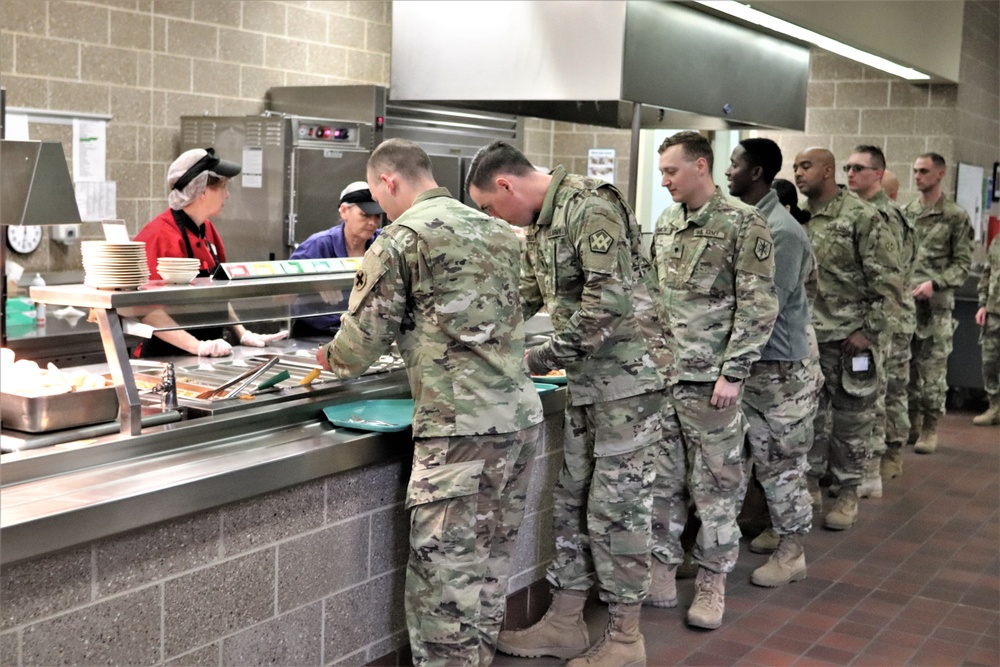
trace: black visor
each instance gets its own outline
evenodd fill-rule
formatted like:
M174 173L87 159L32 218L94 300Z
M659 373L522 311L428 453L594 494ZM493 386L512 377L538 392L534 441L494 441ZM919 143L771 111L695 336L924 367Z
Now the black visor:
M188 184L203 172L210 171L222 177L232 178L241 172L241 165L223 160L216 156L213 148L210 147L205 149L207 154L199 160L186 171L173 185L173 190L183 191Z

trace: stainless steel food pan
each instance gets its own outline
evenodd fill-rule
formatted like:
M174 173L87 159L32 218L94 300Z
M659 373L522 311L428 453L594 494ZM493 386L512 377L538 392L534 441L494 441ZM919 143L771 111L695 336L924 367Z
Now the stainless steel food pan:
M26 396L0 392L0 421L3 427L31 433L40 433L116 420L118 414L119 404L114 386L99 389L83 390L46 396Z

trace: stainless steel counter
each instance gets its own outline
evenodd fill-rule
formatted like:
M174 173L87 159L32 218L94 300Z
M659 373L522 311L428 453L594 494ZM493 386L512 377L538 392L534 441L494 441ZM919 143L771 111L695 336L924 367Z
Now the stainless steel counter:
M0 456L0 564L15 562L168 519L233 502L383 460L410 456L410 433L367 433L331 426L322 415L322 408L332 404L366 399L407 397L409 390L403 370L363 378L283 400L255 403L240 411L221 412L181 422L145 427L136 437L115 433ZM541 396L546 414L562 411L565 392L559 391ZM240 356L260 353L261 349L235 348Z

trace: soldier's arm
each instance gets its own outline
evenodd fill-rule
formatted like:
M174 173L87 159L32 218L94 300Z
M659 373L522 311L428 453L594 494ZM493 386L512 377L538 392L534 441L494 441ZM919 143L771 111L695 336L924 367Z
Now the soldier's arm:
M408 276L402 256L402 249L391 234L382 234L365 254L350 298L348 312L343 315L340 329L332 342L320 349L320 357L340 379L350 379L361 375L374 361L387 352L399 333L401 323L405 314ZM410 232L401 235L404 244L415 247L415 240Z
M525 322L536 314L544 305L544 301L529 253L526 248L522 255L519 283L519 289L523 318Z
M905 279L900 263L894 235L886 232L880 214L876 213L859 213L860 218L856 222L856 235L858 250L869 293L869 306L862 323L862 331L871 342L875 342L880 334L888 329L888 322L901 318L901 305L904 299Z
M952 254L950 263L942 273L938 281L940 287L957 288L963 285L970 271L974 244L972 226L968 215L963 211L959 219L954 222L951 229L951 238Z
M568 325L556 333L537 353L543 361L554 367L585 359L601 348L631 311L632 270L629 240L624 230L624 223L613 206L601 198L592 196L581 202L573 203L578 209L573 215L576 221L569 230L584 277L579 308L571 315Z
M985 307L989 298L990 286L990 281L992 268L991 266L994 256L1000 257L995 248L990 248L986 262L983 268L977 285L978 299L978 304L980 308Z
M732 331L724 356L722 371L723 376L743 379L749 375L752 363L760 358L760 353L770 336L778 313L778 297L773 280L775 259L773 241L765 220L756 212L745 216L740 224L735 261L735 286L736 306Z

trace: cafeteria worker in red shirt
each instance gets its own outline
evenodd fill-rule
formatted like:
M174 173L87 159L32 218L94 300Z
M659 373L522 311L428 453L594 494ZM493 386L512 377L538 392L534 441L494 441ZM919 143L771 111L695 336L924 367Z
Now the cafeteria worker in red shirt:
M241 172L241 165L223 160L216 155L213 148L187 150L169 166L167 178L169 208L145 225L133 240L146 242L146 255L151 279L158 280L157 259L161 257L198 258L201 262L199 277L209 277L218 264L226 261L225 249L220 235L210 219L221 212L229 195L227 188L228 180ZM149 339L141 342L135 353L137 357L180 355L186 354L214 357L226 356L232 354L232 347L223 337L223 327L207 327L189 330L179 329L158 331ZM263 335L249 331L238 323L231 328L242 345L261 347L287 336L287 332ZM157 310L146 316L143 322L157 328L178 326L165 311ZM237 318L229 306L231 320Z

